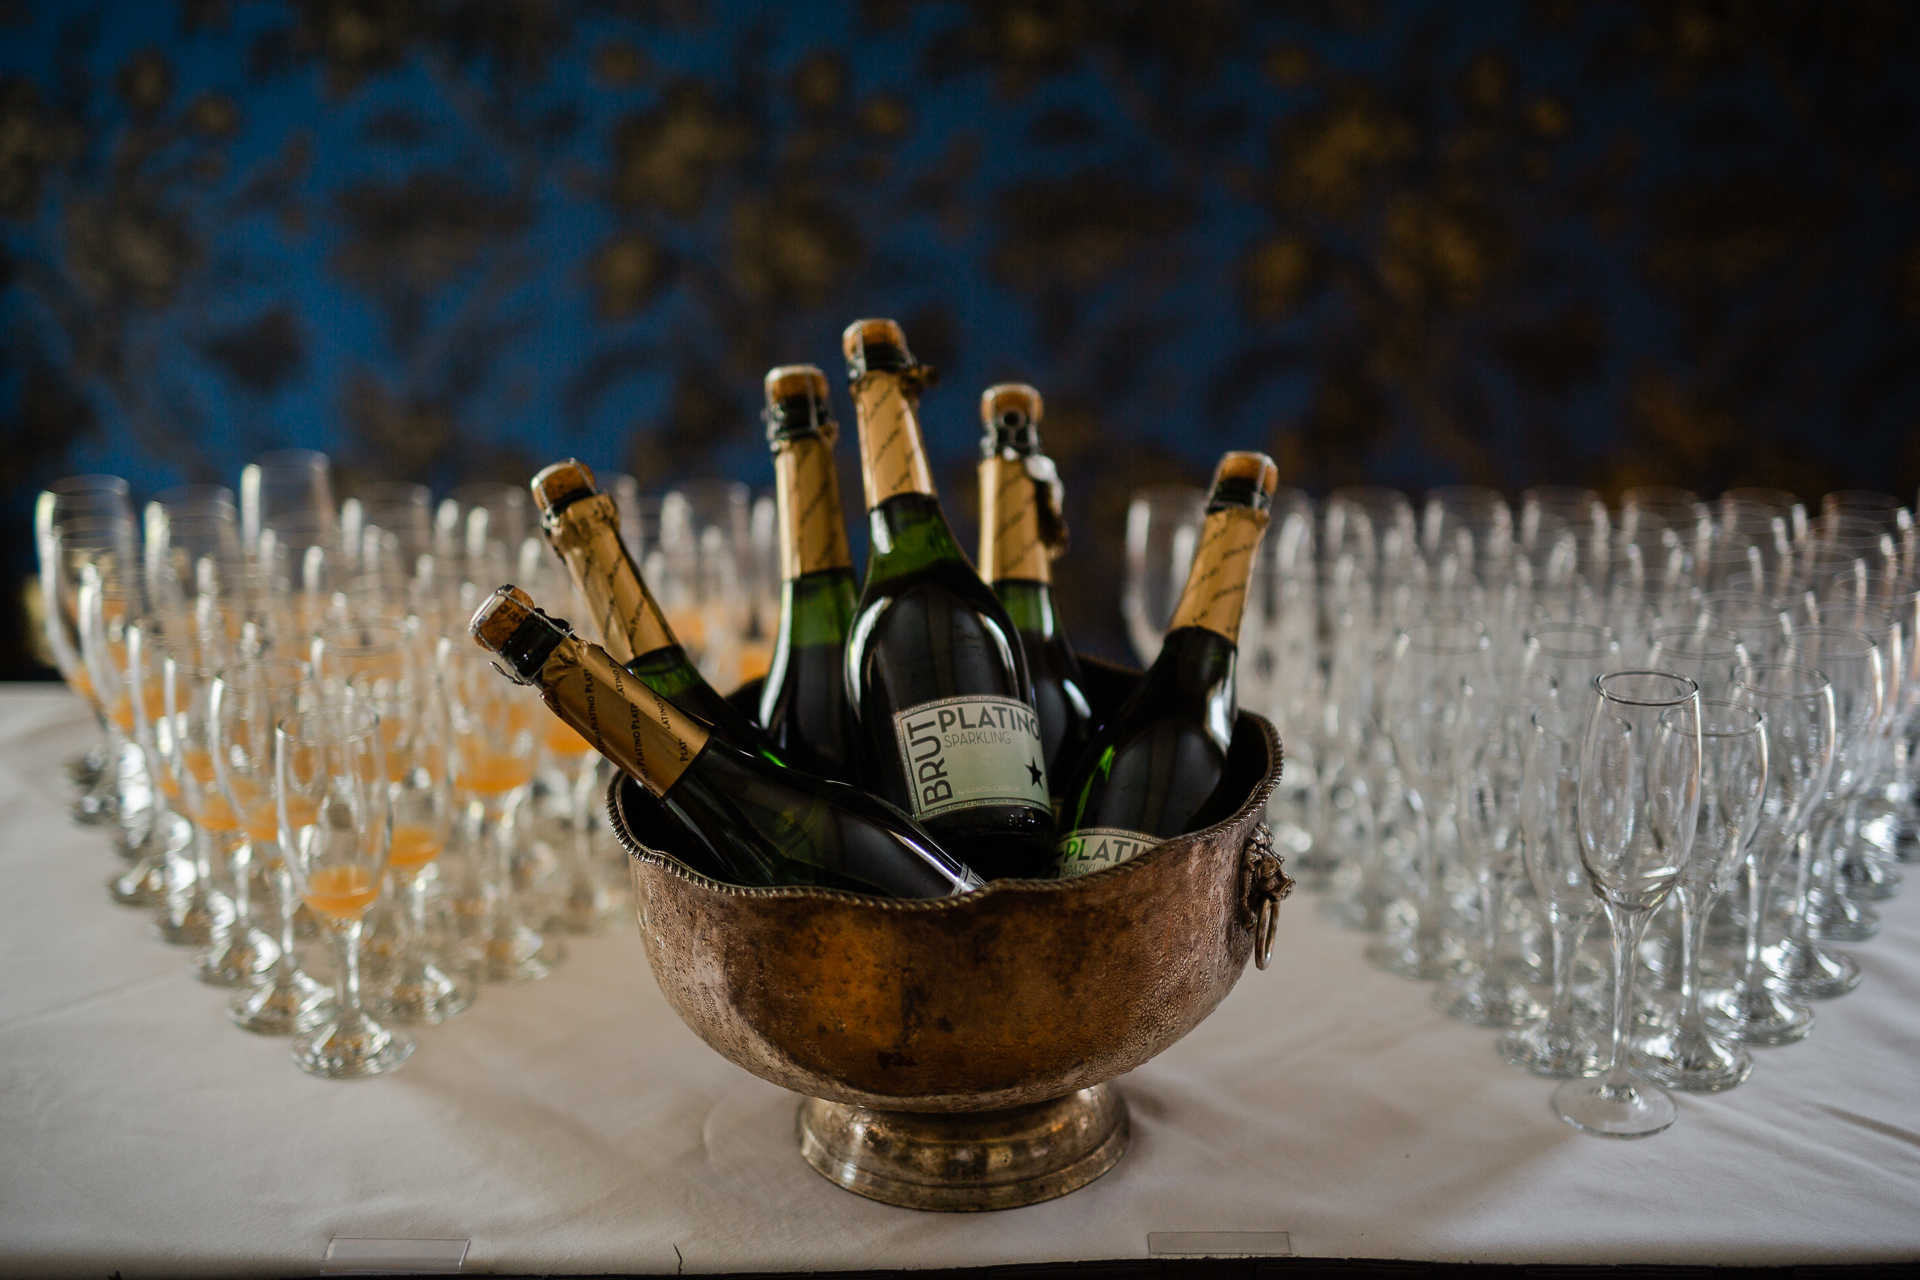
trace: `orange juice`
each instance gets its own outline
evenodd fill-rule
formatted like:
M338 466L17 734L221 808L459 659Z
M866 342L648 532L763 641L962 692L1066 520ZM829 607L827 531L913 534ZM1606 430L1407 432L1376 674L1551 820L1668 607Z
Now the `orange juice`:
M245 817L245 830L250 839L262 843L275 843L279 836L277 811L272 799L264 799L249 806ZM293 798L287 804L289 819L295 827L311 824L317 817L317 806L310 800L303 798Z
M157 776L158 787L164 797L172 803L178 804L181 799L181 791L178 783L169 771L161 770Z
M430 827L418 824L396 824L392 830L389 864L392 868L402 871L410 871L431 863L441 852L442 845L437 833Z
M340 920L354 919L362 915L378 896L379 884L366 868L355 865L341 865L322 868L310 873L303 899L313 910Z
M181 759L191 776L203 784L211 782L215 774L213 758L210 751L204 748L189 747L182 750Z
M197 814L193 815L194 823L209 834L238 834L242 830L241 825L224 795L209 794L204 797Z
M90 676L83 666L76 666L68 680L69 687L77 694L88 701L93 701L95 697L94 687Z
M594 749L571 725L555 716L548 718L543 731L543 740L547 748L557 756L576 759Z
M455 780L458 789L482 795L502 795L528 783L533 775L533 761L529 758L500 754L487 754L466 757Z
M123 691L115 701L109 712L109 719L125 733L133 734L135 726L131 694ZM165 715L164 690L154 689L147 693L143 700L143 708L149 723Z

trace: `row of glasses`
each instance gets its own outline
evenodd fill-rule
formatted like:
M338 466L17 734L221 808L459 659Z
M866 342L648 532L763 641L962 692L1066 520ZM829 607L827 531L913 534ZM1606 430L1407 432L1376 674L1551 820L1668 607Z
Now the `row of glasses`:
M242 476L239 498L213 485L168 492L133 521L123 483L76 479L44 495L38 514L48 636L67 676L139 765L102 788L126 828L125 848L147 855L116 882L120 900L154 909L163 939L193 948L196 976L235 989L229 1013L238 1026L266 1034L294 1034L302 1066L326 1074L369 1074L405 1059L404 1038L370 1021L433 1022L455 1015L472 1000L476 975L505 980L542 976L560 956L559 945L517 927L524 905L513 900L512 814L528 794L534 729L547 718L526 702L501 708L502 681L469 679L464 622L476 601L506 576L497 530L526 499L516 487L468 494L453 524L475 535L439 557L437 591L435 525L422 521L424 489L370 489L336 515L322 456L262 458ZM342 790L341 761L373 769L360 728L341 728L352 707L374 718L384 808L369 808ZM336 962L337 994L300 969L298 938L317 927L353 941L353 963ZM313 828L364 811L370 816L353 866L379 869L371 896L351 871L325 872L334 837ZM548 748L568 766L565 808L577 816L595 773L583 741ZM277 735L297 717L319 736L295 753L320 768L289 789ZM464 899L482 902L487 926L465 951L436 912ZM472 845L486 853L480 875L448 874L441 855ZM109 517L63 496L99 490L114 503ZM586 906L603 923L611 907L604 887ZM499 960L503 936L520 946L519 964Z
M1244 700L1287 724L1294 785L1269 804L1272 828L1331 919L1380 934L1368 954L1387 967L1442 979L1435 1000L1455 1018L1504 1028L1498 1048L1510 1062L1551 1076L1593 1071L1601 1060L1684 1089L1731 1088L1751 1069L1741 1046L1790 1042L1812 1024L1808 1002L1849 990L1858 966L1823 944L1871 936L1873 903L1900 887L1890 851L1910 852L1920 659L1913 641L1920 602L1913 520L1893 498L1829 494L1817 516L1779 491L1731 490L1711 505L1680 489L1629 490L1616 510L1586 490L1529 490L1512 510L1490 490L1438 490L1420 510L1392 490L1338 490L1316 509L1302 494L1276 500L1275 529L1308 511L1294 545L1315 545L1317 555L1261 554L1244 632ZM1603 896L1580 853L1578 785L1595 677L1639 668L1692 684L1703 769L1695 858L1659 893L1653 929L1641 927L1634 967L1652 974L1650 989L1632 993L1626 1058L1593 1041L1580 938ZM1159 626L1143 604L1177 586L1192 533L1191 494L1142 492L1129 510L1126 616L1143 660L1158 642ZM1480 710L1471 671L1492 668L1498 711ZM1548 987L1543 1015L1533 1022L1517 973ZM1827 700L1838 712L1823 756L1817 715ZM1318 641L1301 662L1302 634Z

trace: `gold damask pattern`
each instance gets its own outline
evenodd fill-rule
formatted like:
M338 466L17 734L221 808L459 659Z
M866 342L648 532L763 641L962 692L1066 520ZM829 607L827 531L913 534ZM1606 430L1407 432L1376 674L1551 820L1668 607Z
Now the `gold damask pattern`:
M232 475L258 449L293 441L332 450L345 475L517 479L564 452L634 471L648 486L716 468L771 482L754 410L766 366L833 359L835 333L854 315L894 313L945 380L925 400L925 428L951 510L972 506L976 390L1009 377L1040 385L1078 539L1059 587L1076 638L1118 652L1113 603L1122 509L1133 486L1203 476L1223 448L1265 446L1290 485L1585 482L1896 490L1910 497L1920 478L1920 9L1897 0L1551 0L1458 6L1361 0L865 1L831 11L689 0L185 0L168 6L13 0L0 4L0 407L9 580L28 570L24 524L33 488L66 470L118 469L144 487ZM0 675L23 669L9 640Z

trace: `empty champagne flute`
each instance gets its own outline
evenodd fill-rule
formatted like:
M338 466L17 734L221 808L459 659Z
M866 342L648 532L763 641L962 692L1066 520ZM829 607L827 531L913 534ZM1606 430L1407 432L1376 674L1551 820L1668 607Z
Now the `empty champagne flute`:
M1774 879L1789 852L1799 845L1803 862L1811 856L1806 850L1808 825L1825 794L1833 762L1836 710L1832 685L1824 674L1810 667L1778 663L1757 664L1736 687L1735 699L1762 714L1768 744L1769 774L1751 853L1742 869L1746 892L1742 969L1733 987L1713 1000L1707 1026L1742 1043L1757 1046L1785 1045L1806 1037L1815 1017L1807 1005L1790 1000L1780 991L1763 957L1762 940Z
M1680 876L1691 853L1699 804L1701 745L1697 686L1688 678L1660 672L1624 671L1600 676L1582 754L1578 799L1581 856L1600 899L1613 939L1612 1024L1610 1064L1599 1077L1566 1081L1552 1096L1555 1113L1574 1127L1603 1137L1641 1137L1665 1130L1677 1116L1677 1106L1664 1091L1633 1076L1628 1049L1636 953L1645 925Z
M241 471L239 514L242 538L248 548L256 547L272 522L290 516L306 516L330 526L337 525L337 514L331 491L330 464L326 454L304 449L285 449L263 453Z
M1126 539L1126 573L1121 605L1132 647L1143 665L1150 664L1159 652L1164 632L1191 563L1204 514L1206 491L1188 486L1162 486L1140 490L1132 496L1127 512Z
M302 970L295 932L300 899L281 847L274 769L277 725L284 718L316 707L317 693L306 662L287 659L264 659L231 664L218 671L210 692L211 744L215 775L249 842L251 860L261 868L270 887L277 928L277 959L262 984L240 992L229 1003L228 1016L239 1028L262 1035L291 1035L312 1030L332 1018L334 993ZM306 819L304 798L294 797L294 817Z
M1518 1027L1537 1020L1542 1012L1522 981L1509 970L1501 950L1502 924L1509 901L1509 883L1520 852L1519 813L1523 767L1522 740L1512 724L1507 702L1496 683L1470 681L1462 687L1460 712L1454 726L1455 801L1461 850L1479 900L1479 935L1469 969L1443 983L1435 995L1435 1005L1449 1016L1470 1025L1498 1028Z
M1807 628L1796 631L1787 653L1790 663L1816 668L1831 681L1835 710L1834 758L1826 795L1816 810L1806 839L1798 847L1794 906L1787 935L1767 951L1767 962L1792 995L1804 999L1829 999L1851 991L1861 978L1859 964L1848 955L1817 945L1815 929L1824 896L1838 894L1840 846L1863 788L1872 778L1885 688L1883 658L1878 645L1861 632L1826 628Z
M362 1007L359 954L362 919L379 894L390 850L392 816L382 738L376 713L352 697L284 717L277 728L275 785L280 846L301 896L321 918L337 946L338 982L335 1014L328 1024L295 1038L291 1055L301 1070L328 1079L362 1078L390 1071L410 1058L415 1043L404 1029L390 1029L373 1020Z
M1581 746L1578 717L1558 703L1539 706L1530 716L1519 811L1525 868L1545 914L1550 951L1551 995L1547 1016L1527 1026L1509 1030L1498 1039L1495 1050L1509 1064L1552 1079L1596 1074L1607 1062L1589 1028L1576 1017L1573 978L1581 941L1601 904L1581 857L1577 805Z
M1751 840L1756 833L1769 770L1768 745L1762 716L1750 707L1717 701L1700 702L1699 729L1702 745L1698 815L1692 853L1673 891L1680 902L1682 927L1681 1004L1676 1026L1642 1041L1635 1049L1635 1067L1645 1076L1666 1087L1692 1092L1715 1092L1738 1086L1751 1073L1752 1059L1742 1048L1722 1042L1707 1032L1701 970L1709 912L1749 860Z
M1462 622L1418 624L1399 634L1384 696L1384 712L1394 754L1415 814L1417 853L1415 920L1407 938L1385 937L1368 948L1367 959L1379 966L1420 980L1444 977L1458 961L1457 946L1443 930L1442 917L1445 905L1443 833L1454 830L1456 753L1459 743L1457 724L1467 705L1465 690L1470 683L1488 688L1494 684L1488 637L1479 625Z

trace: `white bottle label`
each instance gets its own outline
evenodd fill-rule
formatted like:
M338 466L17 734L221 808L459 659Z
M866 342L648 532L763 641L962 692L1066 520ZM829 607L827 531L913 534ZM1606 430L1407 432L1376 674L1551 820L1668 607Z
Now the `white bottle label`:
M991 804L1023 804L1051 812L1037 713L1022 701L1003 697L977 696L935 700L895 714L896 735L912 799L913 817L921 820L964 809Z
M1060 838L1056 844L1058 878L1065 879L1100 871L1130 860L1162 843L1157 837L1125 830L1095 827L1080 829Z

